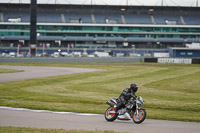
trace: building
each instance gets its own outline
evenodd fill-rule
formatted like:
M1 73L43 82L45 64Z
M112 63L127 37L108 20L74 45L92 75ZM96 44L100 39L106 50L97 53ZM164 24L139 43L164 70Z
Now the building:
M177 58L200 58L200 48L170 48L169 51L170 57Z
M44 4L38 4L37 15L37 41L38 39L37 47L40 48L47 46L50 48L105 48L117 49L116 48L124 49L122 48L147 49L165 49L171 47L183 47L187 44L200 42L200 7L179 7L147 6L128 6L96 5L66 5ZM23 47L29 47L30 23L30 4L0 3L0 47L12 47L17 49L19 44Z

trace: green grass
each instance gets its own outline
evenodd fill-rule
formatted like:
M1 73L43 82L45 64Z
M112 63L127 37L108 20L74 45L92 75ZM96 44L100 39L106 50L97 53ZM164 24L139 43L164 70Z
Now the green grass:
M109 131L92 131L76 130L72 130L56 129L44 129L36 128L20 127L1 127L0 125L0 133L117 133L119 132Z
M144 107L147 111L147 118L156 119L190 121L195 121L200 122L200 65L188 65L166 64L156 64L134 63L61 63L41 64L37 63L27 64L20 64L10 63L9 65L18 65L41 66L77 67L105 69L103 71L66 75L36 79L32 79L21 81L2 83L0 83L0 106L7 106L28 108L35 109L51 110L76 112L95 113L103 114L108 106L104 103L112 97L118 97L124 88L128 88L130 83L137 83L139 86L139 90L137 94L142 96L145 101Z
M0 73L12 73L19 72L23 72L23 70L19 70L9 69L1 69L0 67Z

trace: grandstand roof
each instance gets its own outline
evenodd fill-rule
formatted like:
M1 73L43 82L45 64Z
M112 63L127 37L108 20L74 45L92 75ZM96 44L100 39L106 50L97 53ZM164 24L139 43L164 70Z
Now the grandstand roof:
M81 5L123 5L134 6L132 5L141 6L180 6L188 6L186 7L194 6L198 7L200 3L199 0L37 0L37 3L40 4L70 4L72 5L76 4ZM0 0L1 3L30 3L30 0Z
M113 8L115 9L119 9L119 10L123 8L130 9L151 9L149 8L158 9L164 9L162 10L171 9L184 9L184 10L186 9L191 10L189 9L198 10L200 9L199 7L185 6L162 6L142 5L144 6L138 5L127 5L129 6L125 5L91 5L75 4L39 4L37 5L40 9L40 7L49 7L54 9L55 8L59 9L63 7L63 8L68 9L76 7L79 9L86 8L86 7L90 9L101 9L101 10ZM29 8L30 3L0 3L1 6L4 7L2 6L19 7L24 7ZM13 8L8 9L10 10Z

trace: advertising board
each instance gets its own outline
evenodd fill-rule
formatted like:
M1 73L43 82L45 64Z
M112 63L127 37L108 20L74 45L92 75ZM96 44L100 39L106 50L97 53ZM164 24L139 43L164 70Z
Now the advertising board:
M184 64L192 64L192 59L186 58L158 58L158 63L171 63Z

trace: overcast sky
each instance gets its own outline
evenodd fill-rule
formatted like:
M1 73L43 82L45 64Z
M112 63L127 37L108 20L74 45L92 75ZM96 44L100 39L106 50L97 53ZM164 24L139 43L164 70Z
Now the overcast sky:
M163 3L164 6L197 6L197 2L199 7L200 5L200 0L37 0L37 3L54 4L82 4L89 5L87 4L100 5L134 5L154 5L159 6ZM0 3L30 3L30 0L0 0Z

